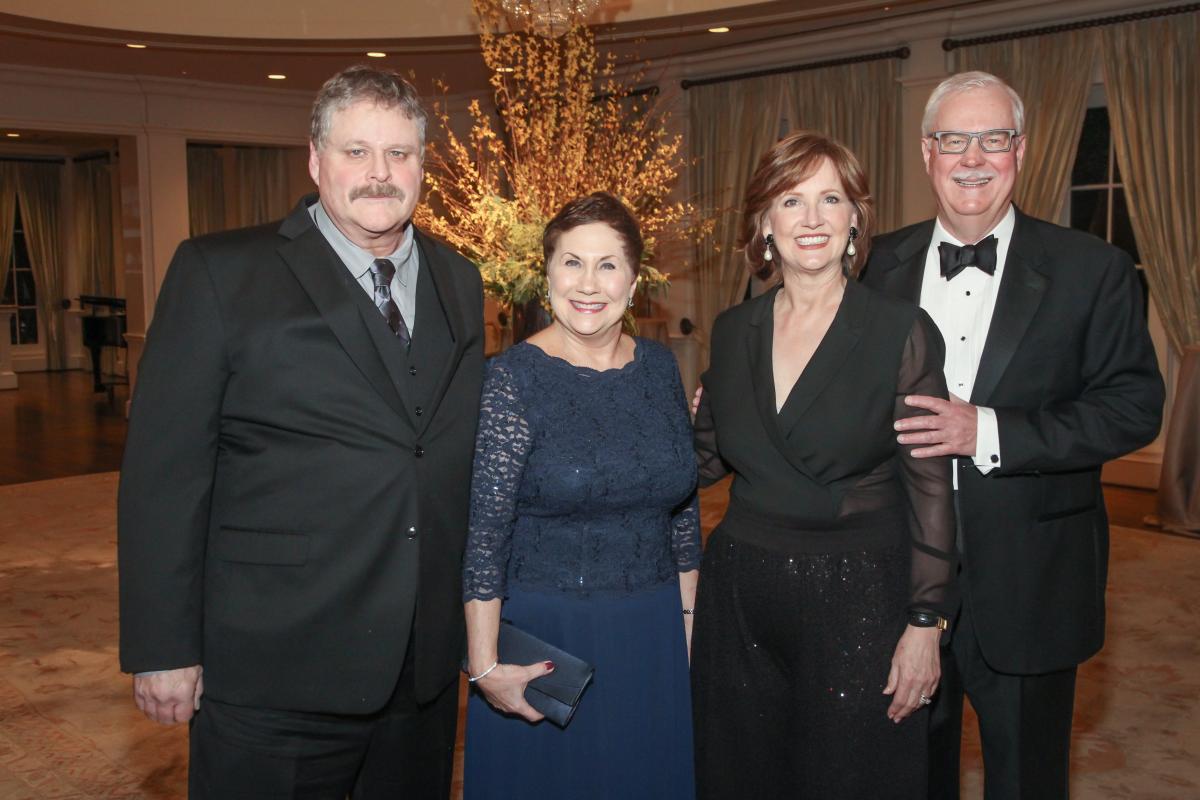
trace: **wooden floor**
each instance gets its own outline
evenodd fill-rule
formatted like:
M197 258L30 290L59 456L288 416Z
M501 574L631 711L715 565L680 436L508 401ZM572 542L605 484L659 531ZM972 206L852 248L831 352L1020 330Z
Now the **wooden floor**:
M45 373L20 373L18 390L0 391L0 485L119 470L126 430L124 412L128 391L126 386L115 387L111 403L107 393L93 393L91 373L80 371Z
M50 373L21 373L19 390L0 392L0 485L119 470L126 429L124 410L128 394L127 387L116 387L112 402L106 393L93 394L90 374L82 371ZM1155 491L1106 486L1105 495L1112 524L1145 530L1144 517L1154 511Z

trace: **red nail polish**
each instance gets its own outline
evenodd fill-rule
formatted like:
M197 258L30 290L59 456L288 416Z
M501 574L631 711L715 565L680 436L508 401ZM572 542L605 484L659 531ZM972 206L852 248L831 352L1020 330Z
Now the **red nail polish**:
M556 667L555 666L554 662L548 660L548 661L544 662L544 664L547 670L552 670Z

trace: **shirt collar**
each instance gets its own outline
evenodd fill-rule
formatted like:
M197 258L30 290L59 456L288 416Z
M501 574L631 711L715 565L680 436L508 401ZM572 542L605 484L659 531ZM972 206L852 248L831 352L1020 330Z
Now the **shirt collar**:
M357 245L341 232L318 200L308 209L317 227L355 278L360 280L367 273L377 257ZM407 286L411 272L407 267L412 253L414 241L413 225L409 223L406 227L401 241L395 251L386 257L397 266L396 277L402 285Z
M997 240L997 253L1007 252L1007 248L1015 226L1015 211L1013 206L1010 202L1007 212L993 229L979 238L984 239L989 235L994 235ZM939 242L946 242L960 247L966 244L950 234L944 226L939 215L936 219L932 240L934 250Z

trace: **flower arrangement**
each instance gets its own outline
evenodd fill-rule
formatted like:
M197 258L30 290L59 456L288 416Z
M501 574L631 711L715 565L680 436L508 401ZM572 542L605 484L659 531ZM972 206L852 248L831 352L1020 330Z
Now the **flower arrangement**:
M499 117L496 125L477 100L468 105L472 126L464 138L454 133L444 101L435 103L434 112L444 135L441 142L430 145L426 175L430 202L419 207L418 224L462 252L479 267L486 292L509 308L543 300L546 288L540 237L547 222L567 200L602 189L622 199L640 219L645 243L641 289L665 288L669 276L653 267L654 247L667 232L698 238L712 223L690 224L697 215L690 203L670 202L669 196L683 166L680 136L669 136L665 126L667 115L656 99L636 90L641 74L618 78L616 56L598 52L593 32L578 18L561 31L512 30L499 0L471 0L480 22L482 54L488 67Z

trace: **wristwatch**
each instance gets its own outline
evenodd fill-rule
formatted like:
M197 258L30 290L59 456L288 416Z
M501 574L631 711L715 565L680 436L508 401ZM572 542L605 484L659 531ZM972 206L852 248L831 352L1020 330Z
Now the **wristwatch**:
M942 631L949 631L950 624L947 618L934 613L923 611L910 610L908 613L908 621L911 626L924 628L931 627L935 627Z

